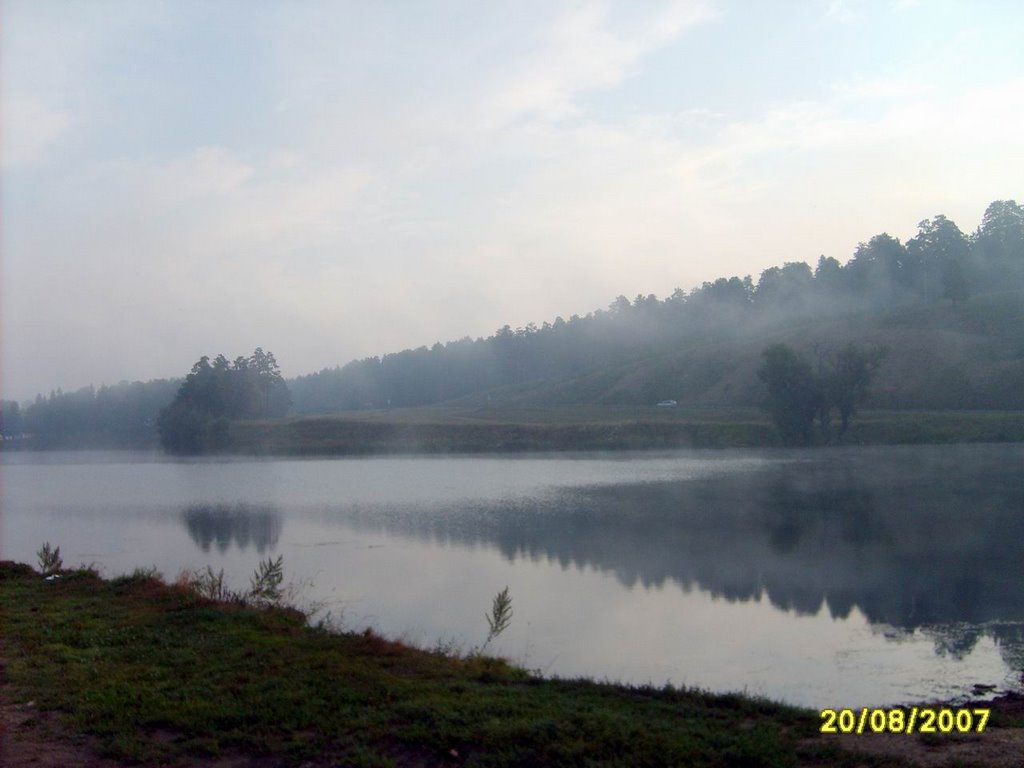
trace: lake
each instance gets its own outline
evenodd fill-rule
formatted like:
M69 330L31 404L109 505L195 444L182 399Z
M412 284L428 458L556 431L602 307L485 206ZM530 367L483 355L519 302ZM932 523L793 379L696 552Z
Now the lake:
M172 580L184 569L224 568L229 585L242 589L260 559L281 553L298 602L319 605L346 629L373 629L424 647L451 646L468 651L485 641L491 598L507 584L513 599L513 624L487 649L545 675L741 691L814 707L882 705L967 696L976 682L1019 691L1024 660L1024 445L999 445L506 456L337 458L311 460L183 459L123 452L5 453L0 466L0 557L33 563L44 540L60 546L65 564L94 563L106 577L153 565Z

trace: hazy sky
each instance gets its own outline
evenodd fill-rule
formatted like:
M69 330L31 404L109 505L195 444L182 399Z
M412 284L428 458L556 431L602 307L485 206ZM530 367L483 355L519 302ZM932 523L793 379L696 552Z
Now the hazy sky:
M2 379L4 397L22 399L52 388L180 375L202 354L246 355L258 344L273 351L289 377L361 357L604 308L619 294L666 294L721 276L752 274L788 260L849 259L857 242L883 231L907 240L922 218L944 213L970 232L991 200L1024 197L1024 4L1016 0L684 0L680 2L423 2L0 0L0 72Z

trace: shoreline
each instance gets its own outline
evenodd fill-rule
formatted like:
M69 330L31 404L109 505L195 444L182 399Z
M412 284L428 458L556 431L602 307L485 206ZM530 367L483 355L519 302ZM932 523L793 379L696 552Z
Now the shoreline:
M682 409L665 412L623 407L580 407L517 409L416 408L391 411L363 411L332 415L295 417L273 420L232 422L227 447L200 455L253 456L336 456L596 452L649 450L755 448L784 447L765 415L754 408ZM841 442L834 433L828 443L818 435L809 449L852 445L931 445L1024 442L1024 411L865 411L858 416ZM61 450L159 450L158 445L119 445L104 441L95 445L82 440L59 444L39 443L29 439L0 443L2 452Z
M798 766L868 766L882 754L886 765L947 764L918 762L922 755L940 754L976 766L1002 766L1001 758L1024 750L1024 697L1011 694L978 706L992 707L992 719L985 734L908 736L892 734L823 736L818 712L737 694L539 678L502 660L472 652L456 656L421 650L366 632L339 632L308 625L305 615L288 607L260 607L204 598L184 583L167 584L148 571L106 580L87 570L61 570L60 578L47 580L27 565L0 562L0 602L5 620L0 628L0 702L12 746L43 743L60 755L77 745L86 758L64 761L99 767L129 760L143 765L172 764L262 765L265 759L282 765L506 765L649 764Z

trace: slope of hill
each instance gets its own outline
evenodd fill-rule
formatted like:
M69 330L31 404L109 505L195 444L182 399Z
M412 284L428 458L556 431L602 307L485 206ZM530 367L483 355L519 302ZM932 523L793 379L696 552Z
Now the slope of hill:
M456 405L559 406L576 404L643 405L666 399L676 399L681 406L757 406L764 394L756 374L762 350L769 344L782 341L805 353L812 361L848 343L885 347L888 351L867 406L895 410L958 409L1024 410L1024 290L978 296L956 306L948 302L897 308L881 314L860 312L826 318L806 318L787 325L762 326L744 335L722 332L715 339L695 338L666 353L641 357L624 363L602 367L577 377L496 388L453 401Z

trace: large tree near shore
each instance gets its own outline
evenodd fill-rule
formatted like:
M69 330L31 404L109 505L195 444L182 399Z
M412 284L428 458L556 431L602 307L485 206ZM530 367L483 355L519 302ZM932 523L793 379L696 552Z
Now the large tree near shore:
M839 412L841 422L839 437L845 436L851 419L868 395L870 385L878 368L887 353L885 348L863 349L851 342L837 352L831 366L823 374L822 386L826 409L835 407Z
M809 363L786 344L777 343L766 348L762 353L763 363L758 372L759 377L767 387L767 407L784 443L788 445L800 445L810 443L813 422L821 400L822 392Z
M258 347L250 357L239 357L230 363L225 356L219 355L212 361L205 355L195 363L170 405L161 411L158 421L161 443L166 450L176 453L198 453L225 447L228 441L228 424L231 420L276 417L283 416L290 405L290 395L273 354Z
M812 441L814 419L819 418L822 438L830 441L830 422L833 409L838 410L841 423L839 435L840 440L846 435L851 419L867 396L876 372L886 354L885 348L864 349L851 342L834 353L820 353L816 371L807 359L786 344L776 343L762 351L763 362L757 374L767 388L766 406L784 443L788 445L806 445Z

